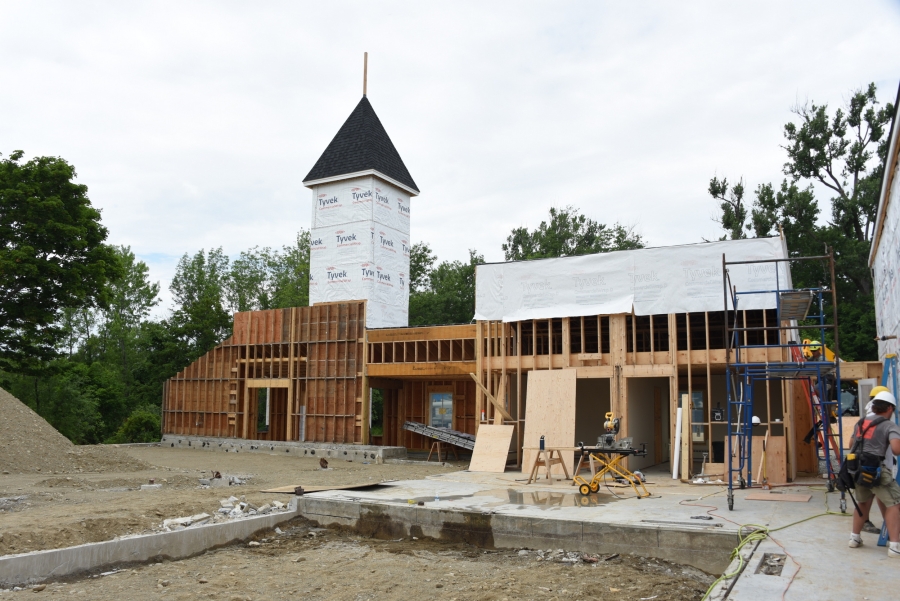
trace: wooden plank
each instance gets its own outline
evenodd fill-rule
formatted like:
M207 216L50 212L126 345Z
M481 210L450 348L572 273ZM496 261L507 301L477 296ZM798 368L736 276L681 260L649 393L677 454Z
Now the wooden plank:
M545 436L545 447L565 447L575 445L575 431L576 374L574 368L548 371L533 371L528 376L526 400L526 417L524 439L523 469L528 470L534 463L536 452L533 448L539 447L541 435ZM564 454L565 463L571 474L574 467L574 454ZM563 473L560 466L554 466L552 474Z
M420 378L454 376L464 376L477 371L477 362L465 362L391 363L367 364L366 370L369 377L401 378Z
M370 343L381 342L394 342L417 341L462 339L476 339L476 324L464 324L462 325L436 326L407 328L387 328L368 331L368 339Z
M291 380L288 378L248 378L244 380L247 387L254 388L289 388Z
M476 375L471 373L469 374L480 388L489 401L493 404L495 408L503 417L503 418L511 421L513 419L503 406L488 390L479 380Z
M468 471L481 472L504 473L514 430L514 425L489 425L485 424L479 428L476 438L475 445Z
M293 494L297 486L302 487L305 493L319 492L333 490L345 490L360 489L384 485L386 482L393 482L396 480L388 480L376 483L371 482L345 485L307 485L299 484L268 489L259 491L263 493L276 493Z
M769 491L771 492L755 492L749 493L745 496L745 500L764 501L771 501L794 502L806 503L811 499L812 495L799 493L797 494L787 494Z

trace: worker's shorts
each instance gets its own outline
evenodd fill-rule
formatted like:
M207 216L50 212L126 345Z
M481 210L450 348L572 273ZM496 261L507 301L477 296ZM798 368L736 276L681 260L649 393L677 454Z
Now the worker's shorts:
M882 472L878 484L871 488L857 486L856 491L856 498L859 503L865 503L869 501L874 497L881 501L887 507L889 507L900 504L900 486L894 478L891 469L882 465Z

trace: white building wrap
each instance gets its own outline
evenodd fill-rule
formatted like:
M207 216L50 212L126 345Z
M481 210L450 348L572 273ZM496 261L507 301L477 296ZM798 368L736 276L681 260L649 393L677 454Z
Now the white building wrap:
M729 262L786 258L786 250L780 237L752 239L625 251L573 257L481 265L476 268L476 319L512 321L601 314L632 313L642 315L714 311L721 311L724 305L722 261L723 252ZM790 287L789 270L785 262L729 266L730 281L741 291L785 289ZM775 294L742 295L738 303L741 310L776 308Z
M310 262L310 303L356 300L367 300L367 328L408 326L408 299L410 197L408 193L373 176L367 176L314 186L313 197Z
M872 267L873 271L877 332L878 336L900 335L900 287L900 230L900 186L897 181L900 176L900 164L895 169L891 189L884 192L886 196L882 201L887 203L883 214L881 235L873 254ZM883 361L886 355L900 352L897 338L878 342L879 359Z

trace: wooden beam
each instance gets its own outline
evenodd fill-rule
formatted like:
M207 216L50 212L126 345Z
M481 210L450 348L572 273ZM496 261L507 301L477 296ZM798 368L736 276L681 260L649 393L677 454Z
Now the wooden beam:
M494 406L496 410L502 415L504 419L511 420L514 418L510 415L502 405L488 390L474 373L470 373L471 378L474 380L484 395Z
M291 380L288 378L249 378L245 380L246 387L251 388L289 388Z

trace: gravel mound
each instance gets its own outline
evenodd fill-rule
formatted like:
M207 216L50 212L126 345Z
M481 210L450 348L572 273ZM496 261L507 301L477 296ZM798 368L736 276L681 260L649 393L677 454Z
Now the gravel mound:
M0 388L0 471L11 473L66 473L116 471L123 472L147 469L150 465L134 459L114 448L101 445L91 446L76 446L31 409L6 391Z

